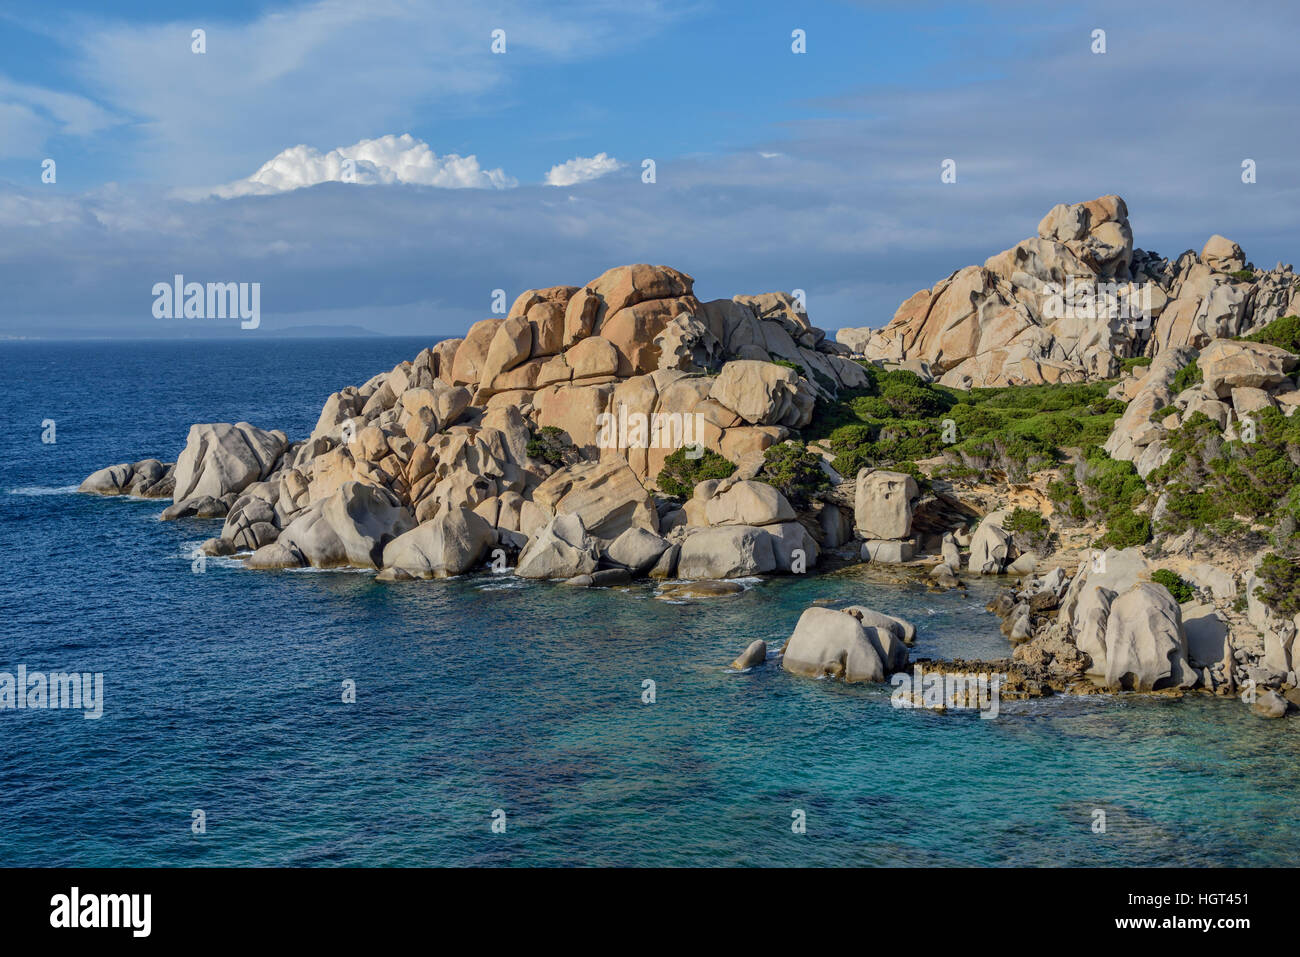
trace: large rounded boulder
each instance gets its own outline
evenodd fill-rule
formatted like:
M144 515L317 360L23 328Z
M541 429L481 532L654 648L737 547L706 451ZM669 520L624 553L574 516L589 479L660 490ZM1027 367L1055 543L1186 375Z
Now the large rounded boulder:
M826 677L838 678L850 683L865 682L883 682L889 673L906 668L908 657L903 642L888 630L864 625L860 619L849 612L821 607L813 607L804 611L783 650L782 667L786 672L815 678Z

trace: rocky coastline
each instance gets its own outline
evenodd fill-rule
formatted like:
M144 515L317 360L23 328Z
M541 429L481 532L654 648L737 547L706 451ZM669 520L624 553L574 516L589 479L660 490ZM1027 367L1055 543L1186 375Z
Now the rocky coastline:
M885 683L919 664L936 674L999 674L1004 698L1121 691L1239 698L1263 718L1300 711L1300 484L1300 387L1300 280L1287 265L1259 272L1235 244L1219 236L1171 261L1134 247L1124 200L1110 196L1049 211L1034 237L909 298L884 328L841 329L835 341L811 324L798 298L779 292L699 302L691 276L666 266L616 266L585 285L527 290L501 315L326 399L313 433L300 440L244 422L194 424L175 463L153 459L101 468L81 483L81 492L169 500L162 519L223 519L221 533L201 545L203 555L239 556L250 569L365 567L390 584L460 575L482 567L589 589L651 579L672 600L724 600L749 576L800 575L864 561L943 592L974 576L1005 576L1010 583L989 606L1008 638L1009 658L990 662L910 660L913 624L861 605L806 608L776 659L792 675ZM739 672L764 665L770 649L756 640L730 665ZM1082 285L1086 303L1062 294Z

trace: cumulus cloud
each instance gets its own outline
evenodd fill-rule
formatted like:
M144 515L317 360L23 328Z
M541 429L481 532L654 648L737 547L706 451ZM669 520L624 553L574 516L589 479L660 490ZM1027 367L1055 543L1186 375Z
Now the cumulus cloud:
M116 113L131 118L131 179L177 186L223 182L252 168L285 145L284 130L293 129L295 140L319 144L350 143L360 131L411 129L413 116L492 114L508 104L519 77L540 69L609 53L653 37L680 17L660 2L621 6L605 0L578 0L546 6L522 0L492 0L488 3L420 3L409 0L316 0L273 4L243 23L235 19L208 23L207 54L195 57L190 48L190 32L198 24L188 15L176 22L129 22L124 18L77 16L28 26L49 32L53 41L72 47L71 67L86 88ZM488 53L492 29L509 26L509 56Z
M286 149L265 163L251 176L228 184L198 191L180 190L177 195L192 197L211 194L224 198L285 192L326 182L352 182L364 185L415 184L443 188L486 188L503 189L516 186L518 182L499 169L483 169L474 155L463 157L456 154L437 156L426 143L407 134L362 140L354 145L334 149L323 153L310 146L300 145Z
M577 157L552 167L545 177L545 184L553 186L568 186L595 179L622 168L625 165L601 151L593 157Z

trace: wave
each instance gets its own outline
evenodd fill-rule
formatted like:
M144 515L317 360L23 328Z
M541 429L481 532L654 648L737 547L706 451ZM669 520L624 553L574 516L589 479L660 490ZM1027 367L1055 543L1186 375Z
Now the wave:
M29 486L9 489L7 494L23 496L41 496L74 494L78 492L79 486L71 485L72 486L52 487Z

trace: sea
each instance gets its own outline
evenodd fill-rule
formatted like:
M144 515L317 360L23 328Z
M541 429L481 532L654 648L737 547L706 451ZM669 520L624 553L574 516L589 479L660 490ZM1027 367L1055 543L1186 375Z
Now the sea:
M441 581L380 584L369 571L249 571L233 558L192 562L193 547L220 531L220 520L159 521L164 502L76 494L78 482L101 466L153 457L174 462L192 423L245 421L305 438L329 394L414 356L433 338L0 342L0 672L102 674L102 718L72 709L0 709L0 866L1275 866L1300 864L1300 720L1262 721L1240 702L1203 697L1067 696L1002 704L997 717L892 708L890 689L789 676L776 661L740 674L727 664L756 637L776 652L812 603L858 603L911 620L919 630L913 658L1006 658L1012 650L985 606L998 583L974 580L965 591L936 593L859 566L828 573L746 580L743 594L673 604L650 583L589 591L487 571Z

